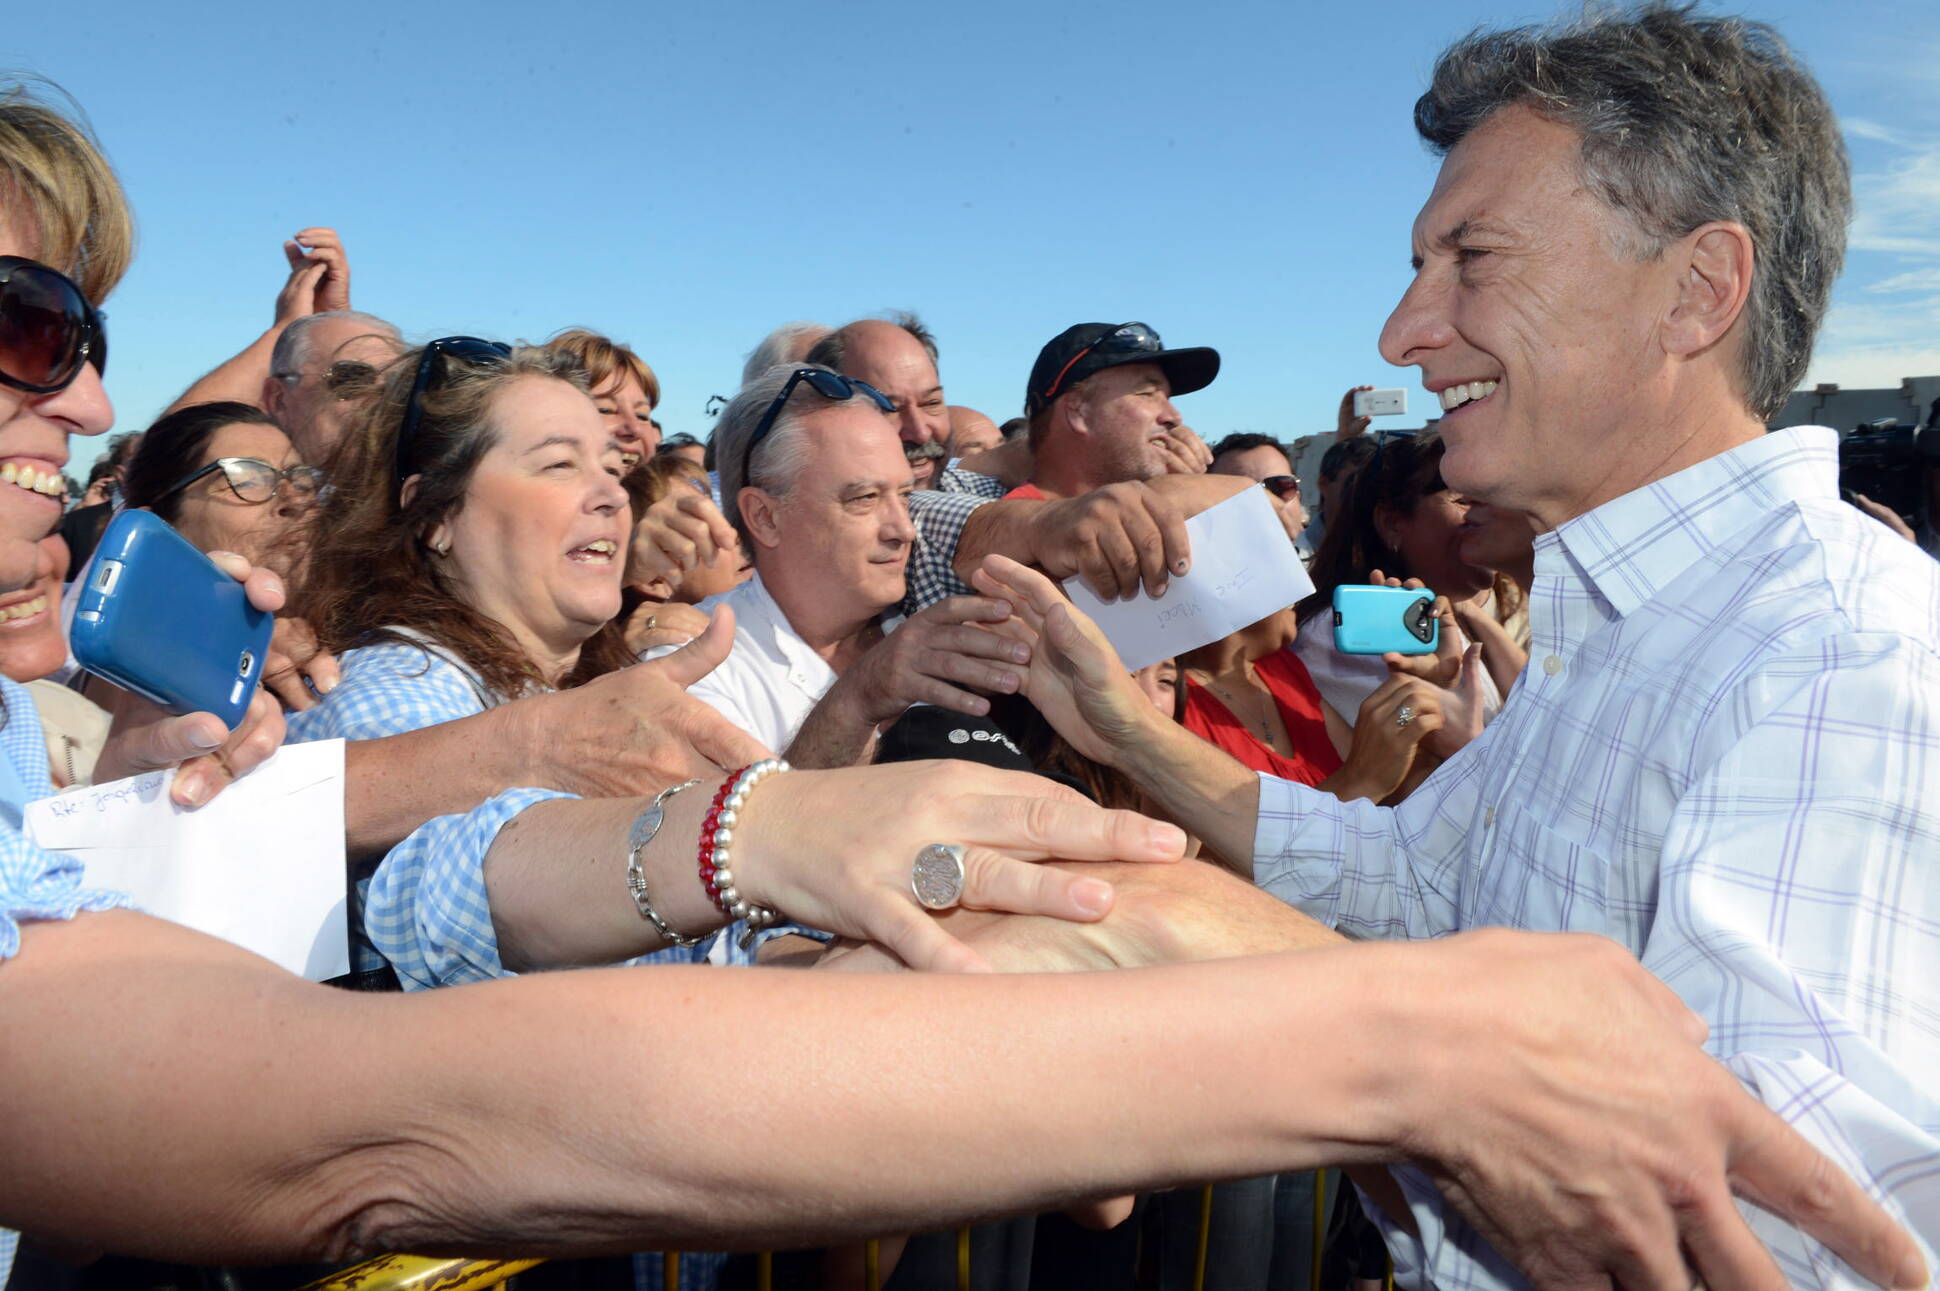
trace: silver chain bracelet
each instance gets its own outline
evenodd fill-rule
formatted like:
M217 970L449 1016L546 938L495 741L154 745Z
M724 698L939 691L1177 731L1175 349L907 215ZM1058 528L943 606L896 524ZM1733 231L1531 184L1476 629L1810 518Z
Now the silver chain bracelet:
M651 904L640 853L652 842L663 822L665 803L679 793L701 783L697 778L662 790L633 822L629 833L627 863L627 885L638 913L671 945L684 948L697 946L713 935L711 931L698 937L687 937L675 931Z

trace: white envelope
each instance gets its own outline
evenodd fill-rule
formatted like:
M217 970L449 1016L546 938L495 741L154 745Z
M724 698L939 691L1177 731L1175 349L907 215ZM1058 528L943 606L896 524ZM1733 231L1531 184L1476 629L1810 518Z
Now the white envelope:
M1131 601L1104 602L1076 576L1062 584L1073 603L1099 625L1126 666L1133 671L1207 645L1288 607L1315 589L1270 498L1263 488L1251 488L1186 520L1192 566L1186 576L1170 578L1164 596L1154 599L1142 591Z
M39 846L73 855L85 864L84 884L128 893L143 911L240 945L314 981L348 973L343 740L288 745L198 810L179 809L167 797L174 772L155 772L69 792L27 805L26 832Z

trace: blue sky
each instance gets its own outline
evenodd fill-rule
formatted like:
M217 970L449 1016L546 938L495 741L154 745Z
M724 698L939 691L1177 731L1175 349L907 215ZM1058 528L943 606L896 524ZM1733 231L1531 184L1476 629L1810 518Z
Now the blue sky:
M1040 344L1072 321L1144 319L1175 344L1214 344L1226 359L1220 380L1181 408L1207 438L1245 428L1292 436L1330 428L1339 391L1356 382L1407 386L1417 414L1427 397L1375 352L1379 327L1407 281L1407 230L1435 168L1411 132L1409 110L1440 47L1472 26L1547 19L1556 9L1410 0L1349 4L769 4L342 4L317 9L106 2L79 19L0 36L0 65L51 77L82 103L126 182L142 232L136 266L111 301L117 429L140 428L193 378L261 333L285 273L280 242L306 224L338 227L353 259L354 302L423 338L455 332L536 339L567 325L593 325L634 344L661 374L665 426L705 434L707 396L732 392L743 355L774 324L801 317L836 322L894 307L917 308L940 337L948 396L1002 419L1019 412L1024 378ZM1940 371L1940 5L1859 0L1833 5L1778 0L1744 11L1776 23L1819 75L1848 128L1859 202L1851 252L1812 378L1862 386ZM98 446L76 442L77 470Z

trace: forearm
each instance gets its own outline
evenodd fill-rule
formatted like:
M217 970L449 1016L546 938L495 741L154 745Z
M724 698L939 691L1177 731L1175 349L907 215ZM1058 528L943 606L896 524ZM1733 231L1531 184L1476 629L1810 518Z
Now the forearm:
M271 354L283 327L277 323L243 350L196 381L164 411L169 412L194 404L218 401L236 401L255 405L262 401L264 383L269 376Z
M1258 812L1258 781L1254 773L1220 749L1172 722L1157 719L1142 725L1139 737L1123 744L1115 762L1160 808L1160 815L1200 839L1208 850L1231 863L1237 873L1250 876Z
M501 963L512 972L615 964L671 945L638 910L630 894L626 862L630 827L651 802L650 798L553 800L531 806L500 828L483 861L484 882ZM704 815L720 782L718 777L665 799L661 826L639 857L651 906L675 932L692 938L711 933L729 922L707 894L698 874L697 849Z
M1128 973L1059 976L854 976L660 967L555 975L403 996L356 996L302 983L235 949L137 915L108 915L34 928L21 957L0 969L1 1127L14 1164L0 1175L0 1221L63 1240L182 1260L344 1258L382 1248L493 1255L804 1244L927 1227L1179 1182L1382 1158L1402 1131L1381 994L1367 991L1368 947ZM1313 1063L1312 1037L1350 1033L1370 1040Z
M878 727L848 702L839 680L808 715L786 751L786 760L797 769L826 769L866 765L873 757Z
M968 584L971 575L989 554L1002 554L1027 565L1036 566L1039 562L1032 536L1031 519L1048 504L1037 499L1000 499L979 507L965 520L952 562L958 577Z
M534 760L520 755L530 751L511 729L518 719L511 705L480 714L378 739L347 741L345 748L345 821L347 849L353 858L382 856L416 829L437 816L465 812L495 794L517 786L557 788Z

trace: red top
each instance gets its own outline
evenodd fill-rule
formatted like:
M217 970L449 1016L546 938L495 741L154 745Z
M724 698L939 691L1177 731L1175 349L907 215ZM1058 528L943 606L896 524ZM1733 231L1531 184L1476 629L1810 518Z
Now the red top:
M1006 499L1018 498L1032 500L1051 500L1033 483L1027 482L1005 494Z
M1186 705L1183 723L1186 729L1226 751L1251 769L1307 785L1316 785L1341 767L1342 761L1327 732L1322 699L1302 661L1289 650L1279 650L1255 662L1255 670L1276 703L1294 753L1288 757L1269 747L1206 688L1187 678Z

